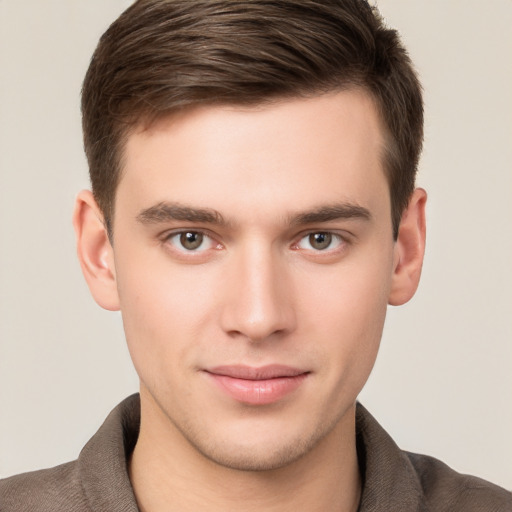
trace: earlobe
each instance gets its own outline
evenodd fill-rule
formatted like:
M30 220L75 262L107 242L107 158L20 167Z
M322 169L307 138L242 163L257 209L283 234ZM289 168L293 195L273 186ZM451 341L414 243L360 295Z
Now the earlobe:
M113 250L104 223L102 214L91 192L86 189L77 195L73 217L73 225L75 230L77 247L77 253L84 276L95 301L105 309L114 311L119 310L119 300L116 281Z
M425 247L426 231L425 208L427 196L426 191L418 187L412 195L407 208L403 213L400 225L398 237L395 245L394 264L391 288L388 300L390 305L401 305L409 301L413 296L418 286L422 268Z

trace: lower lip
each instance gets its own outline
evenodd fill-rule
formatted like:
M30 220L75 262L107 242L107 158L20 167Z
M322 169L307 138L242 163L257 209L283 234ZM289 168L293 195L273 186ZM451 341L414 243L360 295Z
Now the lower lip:
M291 377L282 377L260 380L249 380L231 377L222 375L207 373L221 389L234 399L240 402L252 405L262 405L274 403L284 398L292 393L299 388L307 376L307 373Z

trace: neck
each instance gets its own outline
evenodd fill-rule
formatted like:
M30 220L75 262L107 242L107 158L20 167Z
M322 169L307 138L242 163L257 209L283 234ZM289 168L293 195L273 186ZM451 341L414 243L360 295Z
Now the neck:
M305 455L287 466L269 471L242 471L224 467L198 453L179 432L169 427L169 419L160 411L156 410L141 396L141 425L139 437L129 465L130 480L141 512L186 512L206 509L212 512L231 510L281 512L286 511L321 512L339 511L355 512L358 507L361 489L361 481L358 468L355 435L355 405L347 412L330 433Z

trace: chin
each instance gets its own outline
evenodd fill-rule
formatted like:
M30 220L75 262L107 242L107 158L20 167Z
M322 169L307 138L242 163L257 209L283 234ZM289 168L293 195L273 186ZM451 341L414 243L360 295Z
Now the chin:
M294 432L289 428L279 435L273 427L269 429L262 426L260 432L255 431L243 433L239 431L229 436L205 439L195 439L188 430L188 440L201 455L218 465L232 470L257 472L277 470L291 465L315 451L334 429L337 421L330 424L320 424L311 430L307 428L301 432L299 428Z
M216 464L228 469L251 472L259 472L277 470L290 465L300 459L311 450L313 443L299 442L295 442L282 446L268 446L264 447L258 446L251 447L245 446L241 448L236 446L230 445L228 449L222 449L222 447L210 446L206 449L196 448L207 458Z

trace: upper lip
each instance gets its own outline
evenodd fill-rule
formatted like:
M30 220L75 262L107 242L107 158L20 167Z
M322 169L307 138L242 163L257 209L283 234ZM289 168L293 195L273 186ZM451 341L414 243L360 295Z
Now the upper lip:
M304 374L309 372L300 369L284 365L273 364L259 367L254 367L243 365L225 365L207 369L207 372L212 374L247 380L264 380L276 378L293 377Z

